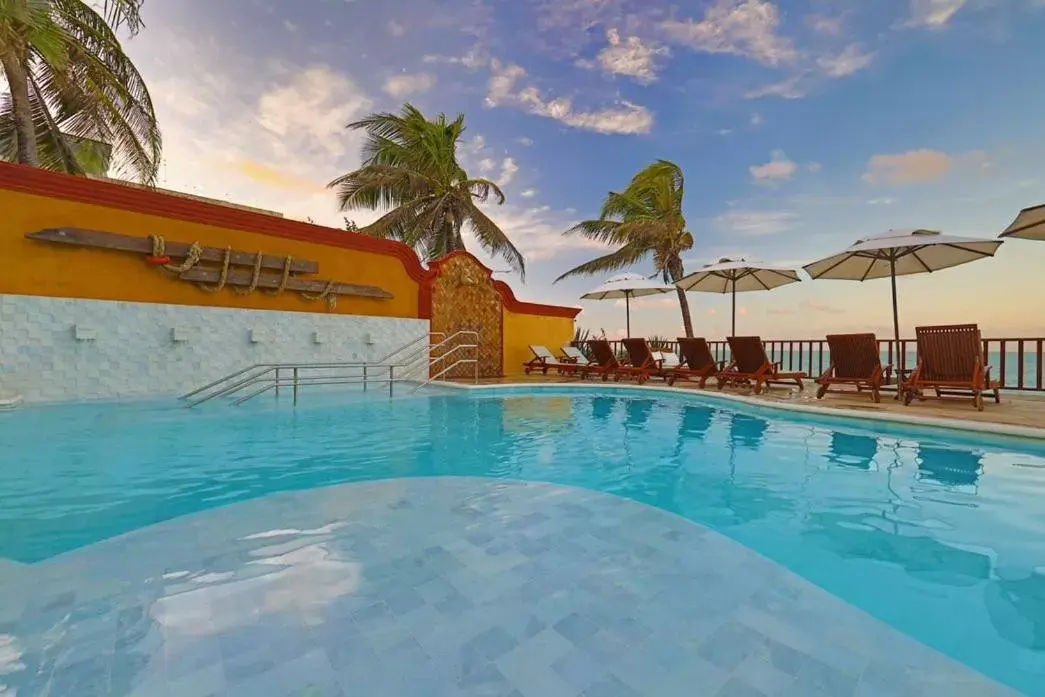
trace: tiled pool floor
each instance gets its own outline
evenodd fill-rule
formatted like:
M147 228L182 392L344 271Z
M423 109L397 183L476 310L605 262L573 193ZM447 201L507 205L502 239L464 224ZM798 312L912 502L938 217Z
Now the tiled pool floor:
M1007 695L1009 690L912 640L730 540L661 510L609 495L550 485L464 478L428 478L347 485L241 503L140 530L30 567L0 567L0 696L292 697L481 695L493 697L622 697L630 695L721 697L795 696Z

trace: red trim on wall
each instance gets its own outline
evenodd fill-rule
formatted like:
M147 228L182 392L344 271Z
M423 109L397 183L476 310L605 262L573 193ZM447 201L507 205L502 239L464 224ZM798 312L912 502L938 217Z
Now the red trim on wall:
M413 249L399 242L380 239L336 229L177 196L156 191L58 173L26 166L0 162L0 188L35 195L118 209L201 224L391 256L399 259L408 275L422 286L429 277Z
M391 256L399 259L409 277L419 284L418 297L418 318L432 319L432 284L438 276L441 264L457 255L469 255L492 278L492 271L470 253L460 250L432 263L426 271L413 249L399 242L380 239L336 229L182 197L156 191L58 173L22 165L0 162L0 188L40 196L106 207L194 223ZM509 286L502 281L493 281L506 309L515 313L572 318L579 314L580 309L519 301Z
M568 318L573 319L581 312L580 308L540 304L522 301L518 300L508 284L500 280L493 280L492 283L501 296L504 308L512 313ZM485 265L472 254L463 250L457 250L429 264L429 285L438 277L442 265L448 260L458 256L466 256L472 259L479 267L483 269L487 277L492 279L492 270ZM429 292L429 311L430 307L430 290Z

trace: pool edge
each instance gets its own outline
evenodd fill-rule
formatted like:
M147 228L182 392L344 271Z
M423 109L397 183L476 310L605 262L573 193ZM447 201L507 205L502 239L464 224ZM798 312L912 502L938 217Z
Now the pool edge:
M858 422L869 420L950 430L1045 441L1045 428L924 416L915 414L910 416L878 412L867 412L853 413L848 410L783 402L772 402L739 395L679 388L658 385L654 386L617 383L610 384L574 383L509 382L495 384L475 385L446 382L439 386L468 391L494 391L505 388L548 389L586 389L604 387L616 389L664 393L694 397L698 399L715 400L744 404L748 406L843 419Z

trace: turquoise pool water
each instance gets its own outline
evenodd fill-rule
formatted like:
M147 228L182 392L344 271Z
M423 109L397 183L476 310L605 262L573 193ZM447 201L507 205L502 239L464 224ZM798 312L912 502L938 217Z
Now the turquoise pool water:
M0 557L28 564L172 517L278 492L392 477L467 475L553 482L617 494L665 509L724 533L893 626L1000 681L1031 694L1045 694L1045 451L1024 441L977 438L890 425L806 417L672 395L593 387L585 391L504 389L490 392L346 403L333 395L316 396L297 408L261 400L238 409L220 405L187 412L168 401L40 407L0 415Z

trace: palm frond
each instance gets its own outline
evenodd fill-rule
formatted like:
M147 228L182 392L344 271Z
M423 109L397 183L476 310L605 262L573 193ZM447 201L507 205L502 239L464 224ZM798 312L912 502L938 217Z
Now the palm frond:
M649 254L650 249L629 245L624 245L620 249L582 264L564 273L555 279L555 283L572 276L583 275L595 275L627 268L640 261Z
M523 256L500 227L492 220L470 200L465 203L463 221L469 225L483 249L492 255L499 256L509 263L513 269L519 273L521 279L525 281L525 261Z
M461 183L460 186L470 192L471 195L481 203L486 203L492 193L497 204L500 205L504 203L506 199L504 193L496 183L487 179L480 178L478 179L469 179Z

